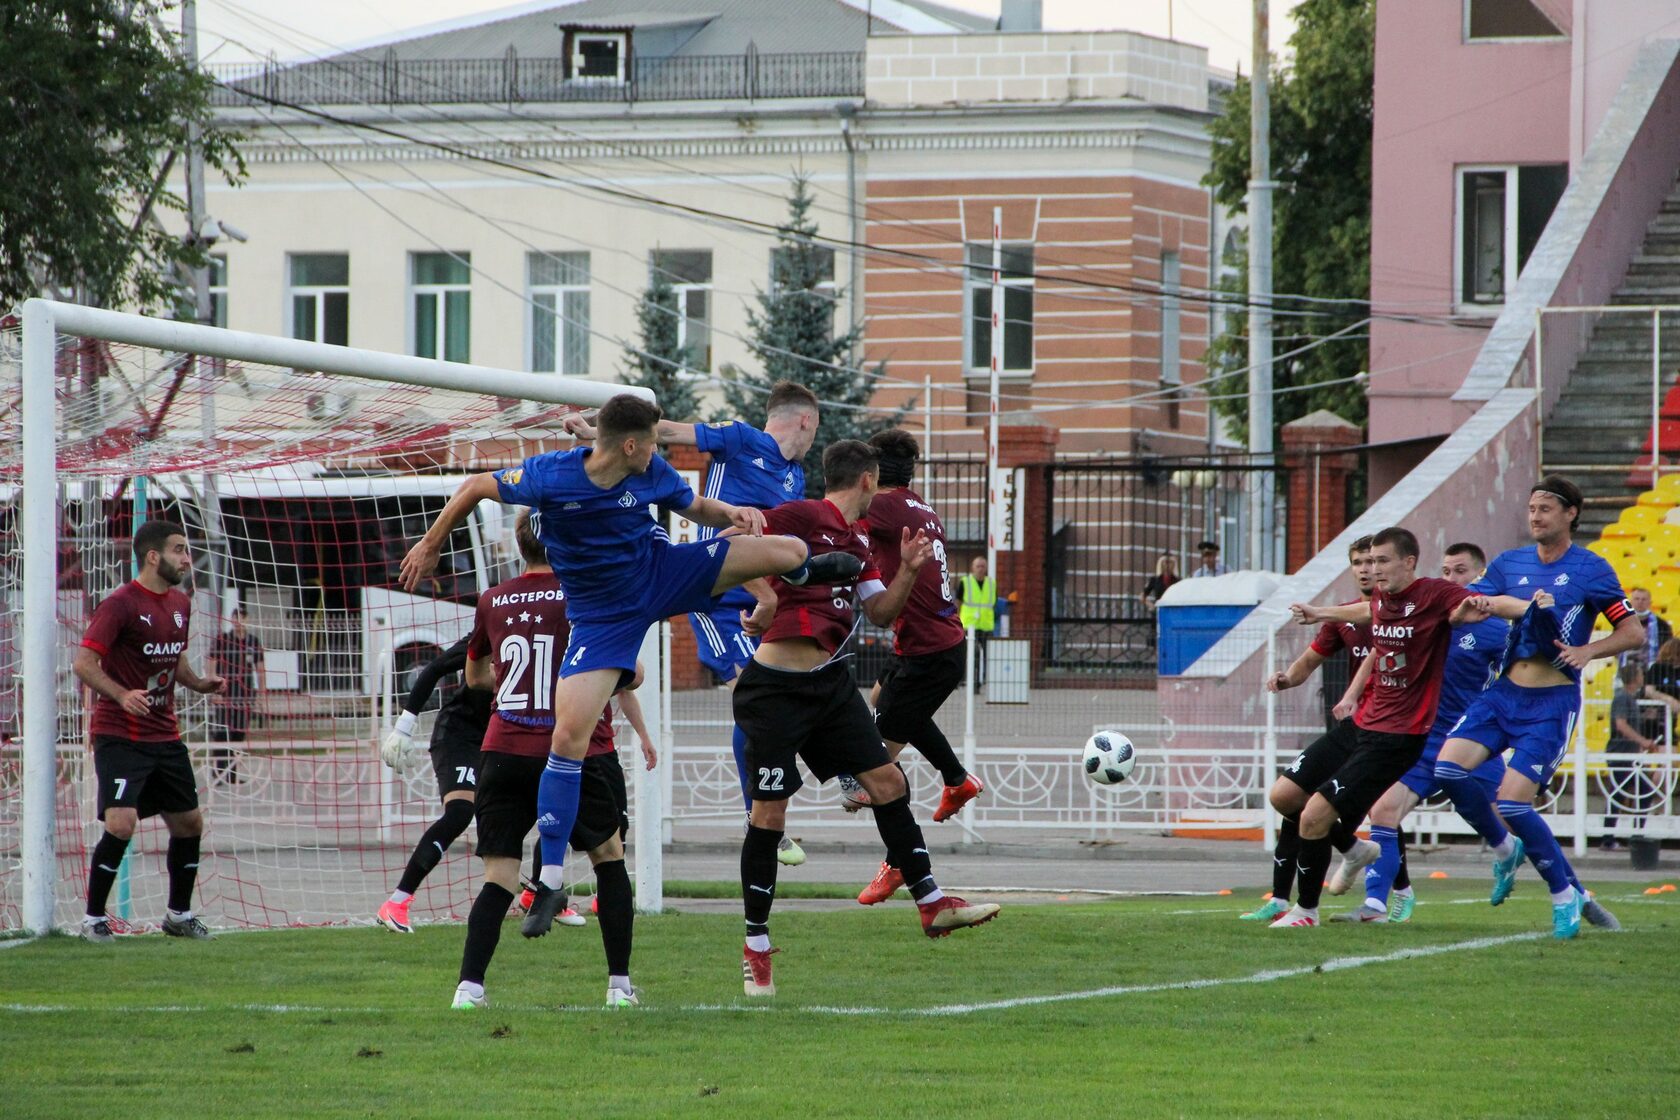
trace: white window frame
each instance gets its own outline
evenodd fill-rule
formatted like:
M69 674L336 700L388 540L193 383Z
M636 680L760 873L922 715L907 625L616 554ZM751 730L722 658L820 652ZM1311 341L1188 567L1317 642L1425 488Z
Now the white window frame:
M624 84L629 47L629 35L623 32L572 31L571 36L570 72L572 81L596 84ZM616 73L612 75L584 75L583 70L585 60L580 48L585 41L592 42L607 41L614 42L618 48Z
M986 260L990 261L990 242L966 242L964 248L963 339L963 365L965 378L989 377L989 363L977 366L969 364L974 342L974 292L980 288L991 289L991 274L989 266L976 268L967 263L967 253L972 246L985 249ZM1033 301L1033 343L1029 350L1031 361L1027 367L1013 369L1005 366L999 370L1000 381L1022 381L1031 379L1036 369L1036 297ZM1032 292L1036 287L1035 276L1011 277L1006 273L1000 278L1003 288L1020 287ZM1012 250L1025 248L1033 251L1034 272L1037 266L1036 243L1027 241L1003 241L1002 248L1005 257ZM1000 317L1000 324L1005 336L1005 355L1010 327L1007 321ZM1007 308L1007 291L1004 302Z
M1466 45L1549 42L1568 39L1568 34L1557 28L1553 34L1543 35L1471 37L1471 8L1474 0L1461 0L1461 41ZM1540 14L1550 22L1542 9Z
M435 317L434 354L437 360L452 360L447 358L448 312L447 293L462 292L468 296L468 322L467 326L468 354L458 360L465 362L470 361L471 341L471 274L470 253L466 251L447 251L425 250L410 252L408 256L407 284L408 342L412 353L419 357L417 344L418 314L417 300L422 296L431 296L437 299L437 313ZM469 277L468 282L445 284L417 283L414 279L418 257L439 255L457 259L467 264Z
M301 252L287 254L286 269L287 288L284 310L284 329L287 337L297 338L296 331L295 299L300 296L312 299L315 305L316 336L306 341L327 342L321 335L325 321L325 296L329 294L343 294L346 298L347 307L346 338L343 345L348 345L348 303L350 288L348 283L340 285L295 285L291 283L293 261L298 257L321 256L343 256L346 260L346 269L348 274L348 253L334 252Z
M688 334L691 317L687 314L686 299L688 293L706 293L706 314L703 320L707 328L707 344L699 357L700 363L690 362L684 367L698 373L711 373L713 340L715 333L714 313L715 305L713 284L683 283L672 283L671 287L675 296L678 313L678 347L686 352L689 348Z
M1516 181L1519 165L1466 164L1454 166L1455 217L1454 221L1452 291L1455 314L1470 317L1498 317L1515 287L1517 269L1513 267L1518 255L1518 215ZM1476 173L1501 173L1505 179L1502 288L1504 297L1498 303L1479 303L1466 301L1463 288L1464 274L1464 239L1466 218L1465 178Z
M526 275L527 279L526 344L525 360L527 369L536 372L550 372L565 376L588 376L590 362L590 329L578 326L567 318L565 310L566 294L580 294L585 298L587 313L592 317L594 311L590 297L593 277L592 270L593 261L589 252L568 251L548 253L531 252L527 256ZM581 284L537 284L532 279L536 258L542 257L581 256L588 280ZM536 352L538 308L535 301L539 295L552 295L555 302L553 313L556 327L556 337L554 342L555 370L538 371L536 367ZM581 332L585 357L583 370L572 371L565 368L567 344L573 331Z

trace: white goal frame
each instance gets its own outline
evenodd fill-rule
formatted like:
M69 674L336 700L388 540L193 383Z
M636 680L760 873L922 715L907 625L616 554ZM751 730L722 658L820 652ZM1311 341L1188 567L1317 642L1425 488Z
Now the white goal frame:
M648 389L557 375L513 371L230 330L31 298L22 308L22 456L23 620L21 645L23 769L21 838L22 925L29 933L42 934L53 929L57 865L54 839L58 715L56 687L57 630L55 588L57 559L55 354L58 335L65 334L168 351L552 404L597 408L614 395L629 393L654 401ZM637 908L649 913L663 908L661 831L665 804L659 774L650 777L639 765L635 770ZM666 741L660 697L660 626L651 627L641 655L656 693L642 705L655 742Z

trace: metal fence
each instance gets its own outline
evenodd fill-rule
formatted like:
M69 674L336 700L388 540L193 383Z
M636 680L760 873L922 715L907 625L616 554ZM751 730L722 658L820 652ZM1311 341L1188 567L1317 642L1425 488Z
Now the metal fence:
M633 57L627 62L623 79L574 76L565 58L521 56L511 48L503 57L482 59L400 59L393 51L380 58L333 59L290 64L270 62L211 64L205 68L218 81L211 104L230 108L260 101L302 104L427 104L611 102L836 97L862 97L865 89L864 52L762 54L751 48L743 54L665 58Z

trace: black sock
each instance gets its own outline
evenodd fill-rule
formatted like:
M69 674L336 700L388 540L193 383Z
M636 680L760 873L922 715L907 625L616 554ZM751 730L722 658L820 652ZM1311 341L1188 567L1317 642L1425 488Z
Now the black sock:
M932 718L927 718L913 732L908 741L933 765L940 771L945 786L959 786L968 776L968 772L959 759L948 739Z
M624 860L599 863L594 867L598 906L598 917L609 976L628 976L632 946L634 916L631 884Z
M168 876L168 908L176 913L190 910L199 867L201 844L201 836L171 837L167 848L166 861Z
M1399 867L1393 882L1393 888L1400 890L1409 889L1411 885L1406 853L1406 846L1403 832L1397 829L1397 838L1400 855Z
M409 894L415 893L426 876L436 867L449 847L466 829L473 819L474 803L463 799L457 799L445 802L442 814L425 832L411 856L396 889Z
M1338 817L1333 823L1328 837L1331 845L1339 853L1346 854L1354 845L1358 839L1355 826L1349 824Z
M1302 836L1297 863L1297 905L1305 909L1316 909L1319 905L1325 880L1331 860L1332 842L1327 838L1313 840Z
M741 867L744 913L749 936L767 933L769 915L773 903L778 867L775 850L783 835L783 831L763 829L749 823L742 846Z
M86 913L90 916L105 916L108 895L115 882L122 860L130 841L104 832L94 848L91 859Z
M889 863L900 870L913 897L918 901L938 888L931 874L931 863L922 831L914 818L907 793L895 801L875 806L875 820L878 831L887 849Z
M503 922L513 901L513 895L505 888L493 882L484 882L469 913L466 938L459 977L461 981L483 984L485 974L499 942Z
M1297 819L1283 816L1280 825L1273 857L1273 881L1272 890L1273 898L1286 901L1293 895L1300 844Z

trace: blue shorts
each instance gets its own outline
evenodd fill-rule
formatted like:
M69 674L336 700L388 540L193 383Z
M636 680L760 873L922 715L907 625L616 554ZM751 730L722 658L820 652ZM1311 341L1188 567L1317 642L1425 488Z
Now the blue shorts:
M600 669L634 670L648 627L659 620L686 613L711 611L717 602L712 592L730 546L728 538L677 545L656 541L646 570L629 576L635 583L625 586L622 606L613 613L580 618L573 615L569 642L559 672L561 679Z
M1581 692L1577 685L1567 684L1536 688L1519 687L1502 677L1474 700L1462 718L1451 728L1446 738L1462 738L1478 743L1496 757L1510 751L1509 767L1542 787L1548 785L1555 771L1568 755L1580 712Z
M1433 774L1441 747L1449 736L1449 726L1437 723L1428 736L1423 754L1417 763L1400 779L1400 783L1415 793L1421 801L1427 801L1443 792ZM1503 756L1495 752L1469 775L1484 789L1490 802L1495 799L1506 769Z
M742 631L739 607L726 605L719 609L707 612L690 613L689 620L696 638L699 661L725 682L732 680L752 657L757 647L757 641Z

